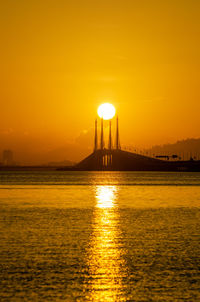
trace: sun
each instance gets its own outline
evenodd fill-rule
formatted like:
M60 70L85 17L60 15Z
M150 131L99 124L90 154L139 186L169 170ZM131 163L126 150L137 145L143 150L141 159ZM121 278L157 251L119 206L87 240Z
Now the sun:
M97 111L100 118L103 118L104 120L108 120L112 119L115 115L116 109L115 111L115 107L112 104L108 103L104 103L99 106Z

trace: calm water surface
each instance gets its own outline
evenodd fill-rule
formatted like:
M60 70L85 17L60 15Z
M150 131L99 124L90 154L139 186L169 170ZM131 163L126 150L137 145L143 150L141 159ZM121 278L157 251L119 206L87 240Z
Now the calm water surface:
M200 301L200 173L126 172L32 172L0 172L0 301L139 301Z

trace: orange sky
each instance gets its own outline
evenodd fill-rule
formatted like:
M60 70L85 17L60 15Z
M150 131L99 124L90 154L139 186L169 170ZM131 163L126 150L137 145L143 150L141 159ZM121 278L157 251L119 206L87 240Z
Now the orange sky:
M80 159L89 149L93 142L92 129L97 107L101 102L110 101L116 106L120 120L120 133L122 145L133 145L144 147L171 142L190 137L199 137L200 121L199 115L200 105L199 77L200 69L200 0L168 0L164 1L138 0L112 0L90 1L44 0L14 1L7 0L0 3L0 31L1 36L0 59L0 96L1 108L0 131L0 150L10 148L19 153L44 153L65 146L70 146L65 159ZM74 152L78 143L84 150Z

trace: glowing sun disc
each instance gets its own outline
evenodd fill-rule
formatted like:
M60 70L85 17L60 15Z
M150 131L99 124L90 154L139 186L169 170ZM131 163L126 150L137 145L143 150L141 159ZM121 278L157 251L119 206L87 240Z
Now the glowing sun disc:
M108 120L113 118L115 114L116 111L114 106L112 104L108 103L104 103L99 106L97 111L100 118L103 118L104 120Z

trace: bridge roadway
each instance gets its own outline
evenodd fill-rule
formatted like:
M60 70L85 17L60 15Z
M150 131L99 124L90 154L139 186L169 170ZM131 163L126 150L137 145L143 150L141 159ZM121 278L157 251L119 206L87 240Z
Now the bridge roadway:
M69 169L71 170L88 171L200 171L200 161L167 161L149 157L142 155L121 150L113 149L112 150L108 149L99 150L95 151L76 165Z

